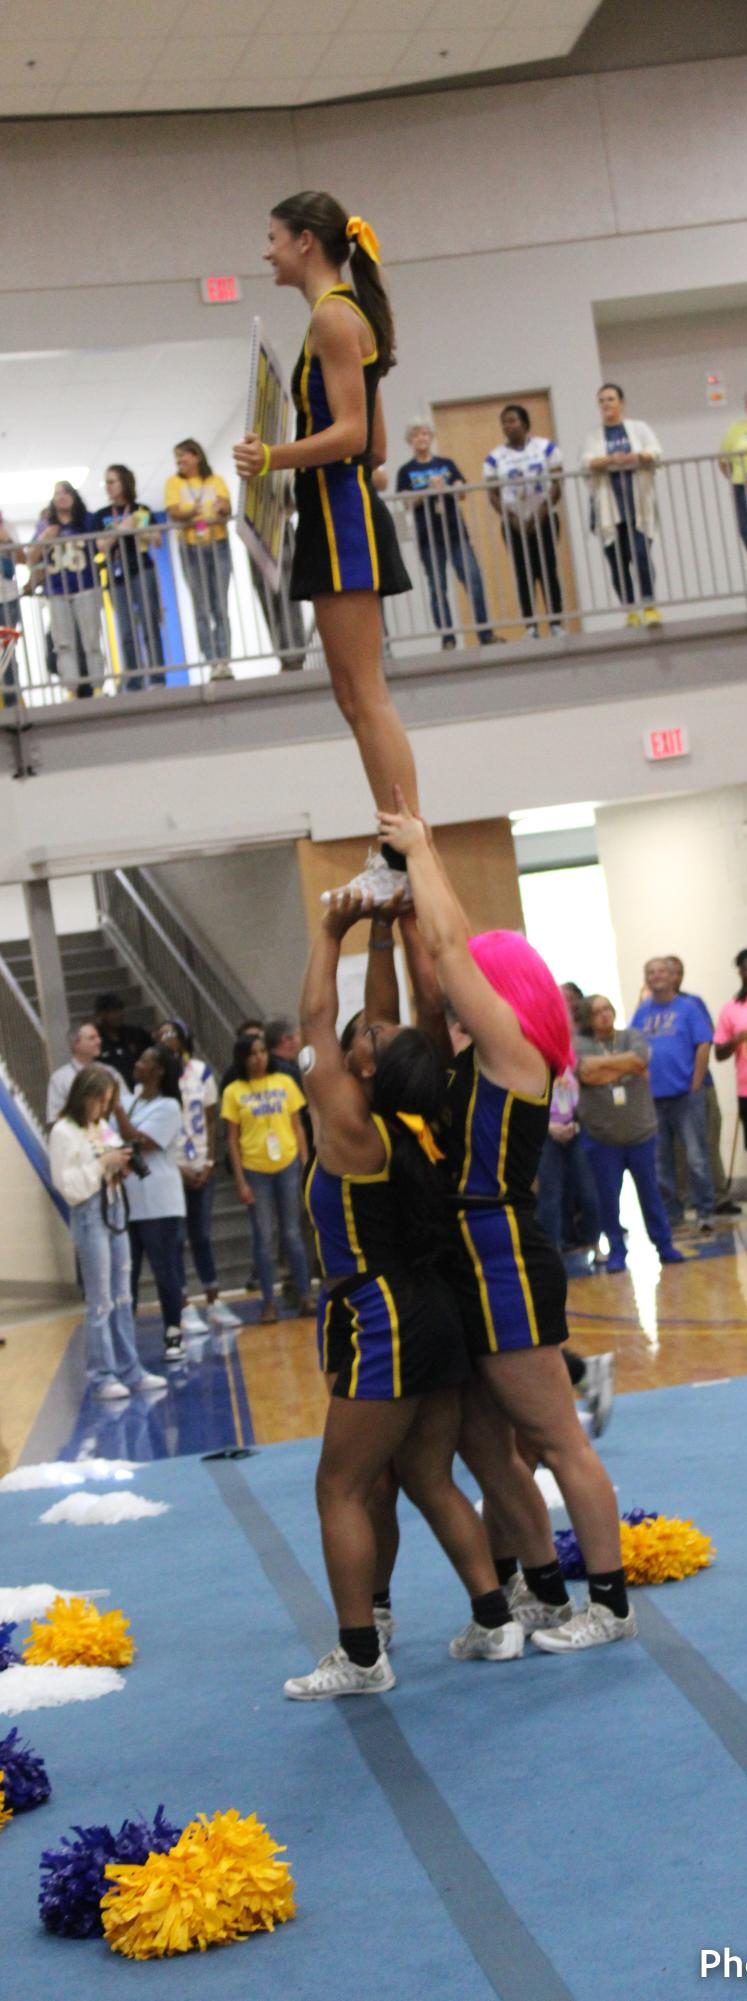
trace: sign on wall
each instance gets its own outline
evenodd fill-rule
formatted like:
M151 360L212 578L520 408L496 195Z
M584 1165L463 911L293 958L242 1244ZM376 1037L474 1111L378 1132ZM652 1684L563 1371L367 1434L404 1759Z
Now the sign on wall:
M644 733L643 743L646 760L657 762L684 757L690 754L689 732L685 726L672 725L667 728L652 730Z
M237 530L273 591L277 591L280 583L282 548L286 514L284 500L287 476L283 473L240 482L237 512ZM246 424L246 431L257 435L270 445L284 443L288 432L290 400L281 365L273 348L263 332L259 316L253 322Z

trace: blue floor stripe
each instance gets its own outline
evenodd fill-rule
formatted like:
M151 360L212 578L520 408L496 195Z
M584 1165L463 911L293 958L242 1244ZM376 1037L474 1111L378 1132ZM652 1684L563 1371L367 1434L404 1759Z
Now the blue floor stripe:
M438 1893L449 1916L500 2001L574 2001L570 1991L518 1915L420 1761L416 1758L385 1701L339 1704L339 1714L395 1816L415 1856ZM224 1502L254 1550L266 1575L314 1656L327 1649L330 1629L330 1610L271 1517L252 1494L238 1466L218 1461L207 1468Z

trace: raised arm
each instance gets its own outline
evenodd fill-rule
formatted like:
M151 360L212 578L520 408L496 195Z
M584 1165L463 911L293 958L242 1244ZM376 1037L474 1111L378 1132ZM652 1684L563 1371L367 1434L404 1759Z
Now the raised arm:
M409 909L401 914L399 921L400 933L415 1003L416 1025L430 1036L443 1059L447 1063L453 1060L453 1052L446 1019L444 997L435 966L424 940L415 910Z
M396 813L378 813L381 836L407 857L408 873L421 930L441 985L465 1029L474 1040L483 1070L494 1082L531 1095L540 1095L546 1083L547 1066L539 1051L524 1037L513 1009L495 992L470 956L466 918L443 867L429 842L425 824L410 813L400 789L395 787Z
M329 1155L334 1153L335 1143L355 1147L365 1143L370 1122L359 1084L348 1070L336 1034L338 1007L337 975L342 937L360 918L360 903L346 892L325 913L319 933L311 949L300 998L299 1015L304 1048L309 1052L303 1074L303 1088L309 1104L316 1148L332 1171L340 1171Z

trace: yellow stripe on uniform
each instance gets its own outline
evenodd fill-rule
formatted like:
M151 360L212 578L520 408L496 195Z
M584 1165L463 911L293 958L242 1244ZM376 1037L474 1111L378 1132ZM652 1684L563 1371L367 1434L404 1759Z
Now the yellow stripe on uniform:
M354 1354L354 1359L348 1393L348 1398L353 1399L356 1395L361 1361L360 1338L360 1323L357 1310L353 1306L352 1310L351 1340Z
M304 364L300 378L299 391L305 422L305 434L307 438L312 432L313 422L308 387L312 358L309 347L308 335L304 347Z
M512 1092L507 1092L502 1116L497 1168L497 1177L499 1193L503 1196L507 1190L505 1171L510 1119L514 1098Z
M465 1147L464 1164L458 1192L463 1194L466 1190L472 1163L472 1126L479 1080L476 1055L473 1051L474 1080L465 1125Z
M540 1339L533 1299L521 1245L518 1225L515 1211L506 1205L504 1212L509 1224L517 1271L523 1296L533 1345L540 1345Z
M363 466L358 466L357 475L362 501L365 525L372 571L372 587L375 592L379 590L380 577L378 553L372 518L370 499L364 475Z
M322 1365L323 1373L329 1373L329 1352L328 1345L330 1324L333 1306L332 1298L329 1298L326 1305L323 1319L322 1332Z
M317 470L317 478L330 558L332 589L338 593L342 587L338 552L334 525L330 506L326 475L320 466Z
M397 1311L391 1291L384 1277L378 1277L377 1284L385 1302L389 1314L392 1344L392 1373L394 1398L400 1398L402 1394L401 1379L401 1352L400 1329Z
M361 1272L366 1272L366 1260L361 1248L357 1233L353 1208L351 1187L348 1178L343 1176L341 1180L341 1191L344 1220L350 1249L356 1260L356 1271Z
M318 1160L315 1156L306 1180L303 1196L304 1203L312 1229L320 1270L323 1276L327 1275L322 1253L321 1238L313 1217L310 1199L311 1185L317 1170Z
M473 1241L465 1212L461 1211L459 1215L460 1229L477 1279L478 1289L483 1311L488 1342L491 1352L498 1353L499 1343L494 1323L484 1271L477 1249Z

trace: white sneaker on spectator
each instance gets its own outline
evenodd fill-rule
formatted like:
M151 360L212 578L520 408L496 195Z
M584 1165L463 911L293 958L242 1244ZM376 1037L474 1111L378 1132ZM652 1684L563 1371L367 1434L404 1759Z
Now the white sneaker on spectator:
M345 1695L374 1695L386 1692L395 1686L395 1678L386 1654L382 1652L373 1667L360 1667L351 1662L342 1646L338 1646L329 1654L322 1658L309 1675L288 1679L284 1685L284 1695L289 1699L303 1701L331 1699Z
M451 1657L458 1659L512 1660L520 1657L524 1649L524 1634L519 1624L512 1620L495 1629L487 1629L474 1620L470 1620L467 1626L450 1641L448 1650Z
M229 1307L225 1302L217 1300L208 1306L208 1320L211 1326L226 1328L235 1328L242 1325L240 1318Z
M118 1380L112 1380L104 1383L93 1392L95 1400L110 1401L128 1399L132 1393L130 1388Z
M621 1640L635 1638L638 1630L635 1614L631 1608L625 1618L616 1617L607 1606L591 1600L582 1610L576 1612L571 1620L553 1631L539 1631L532 1634L532 1644L540 1650L556 1653L563 1653L581 1650Z
M379 850L370 848L363 870L338 890L323 892L320 900L325 906L333 903L347 891L356 892L375 907L389 903L396 894L400 896L403 909L412 906L412 896L406 871L391 868Z
M585 1358L585 1373L579 1388L591 1415L593 1436L598 1437L602 1435L610 1422L615 1394L614 1386L615 1354L610 1352Z
M201 1316L196 1307L189 1306L183 1310L181 1317L180 1330L182 1334L191 1335L205 1334L209 1331L207 1323Z
M233 679L234 677L233 670L229 660L224 659L214 663L211 669L210 680L215 681Z
M166 1364L179 1363L185 1361L185 1350L181 1335L181 1329L173 1327L167 1329L165 1335L165 1341L164 1360Z
M138 1382L132 1386L134 1393L138 1393L158 1390L167 1388L167 1379L162 1375L151 1372L144 1372Z

